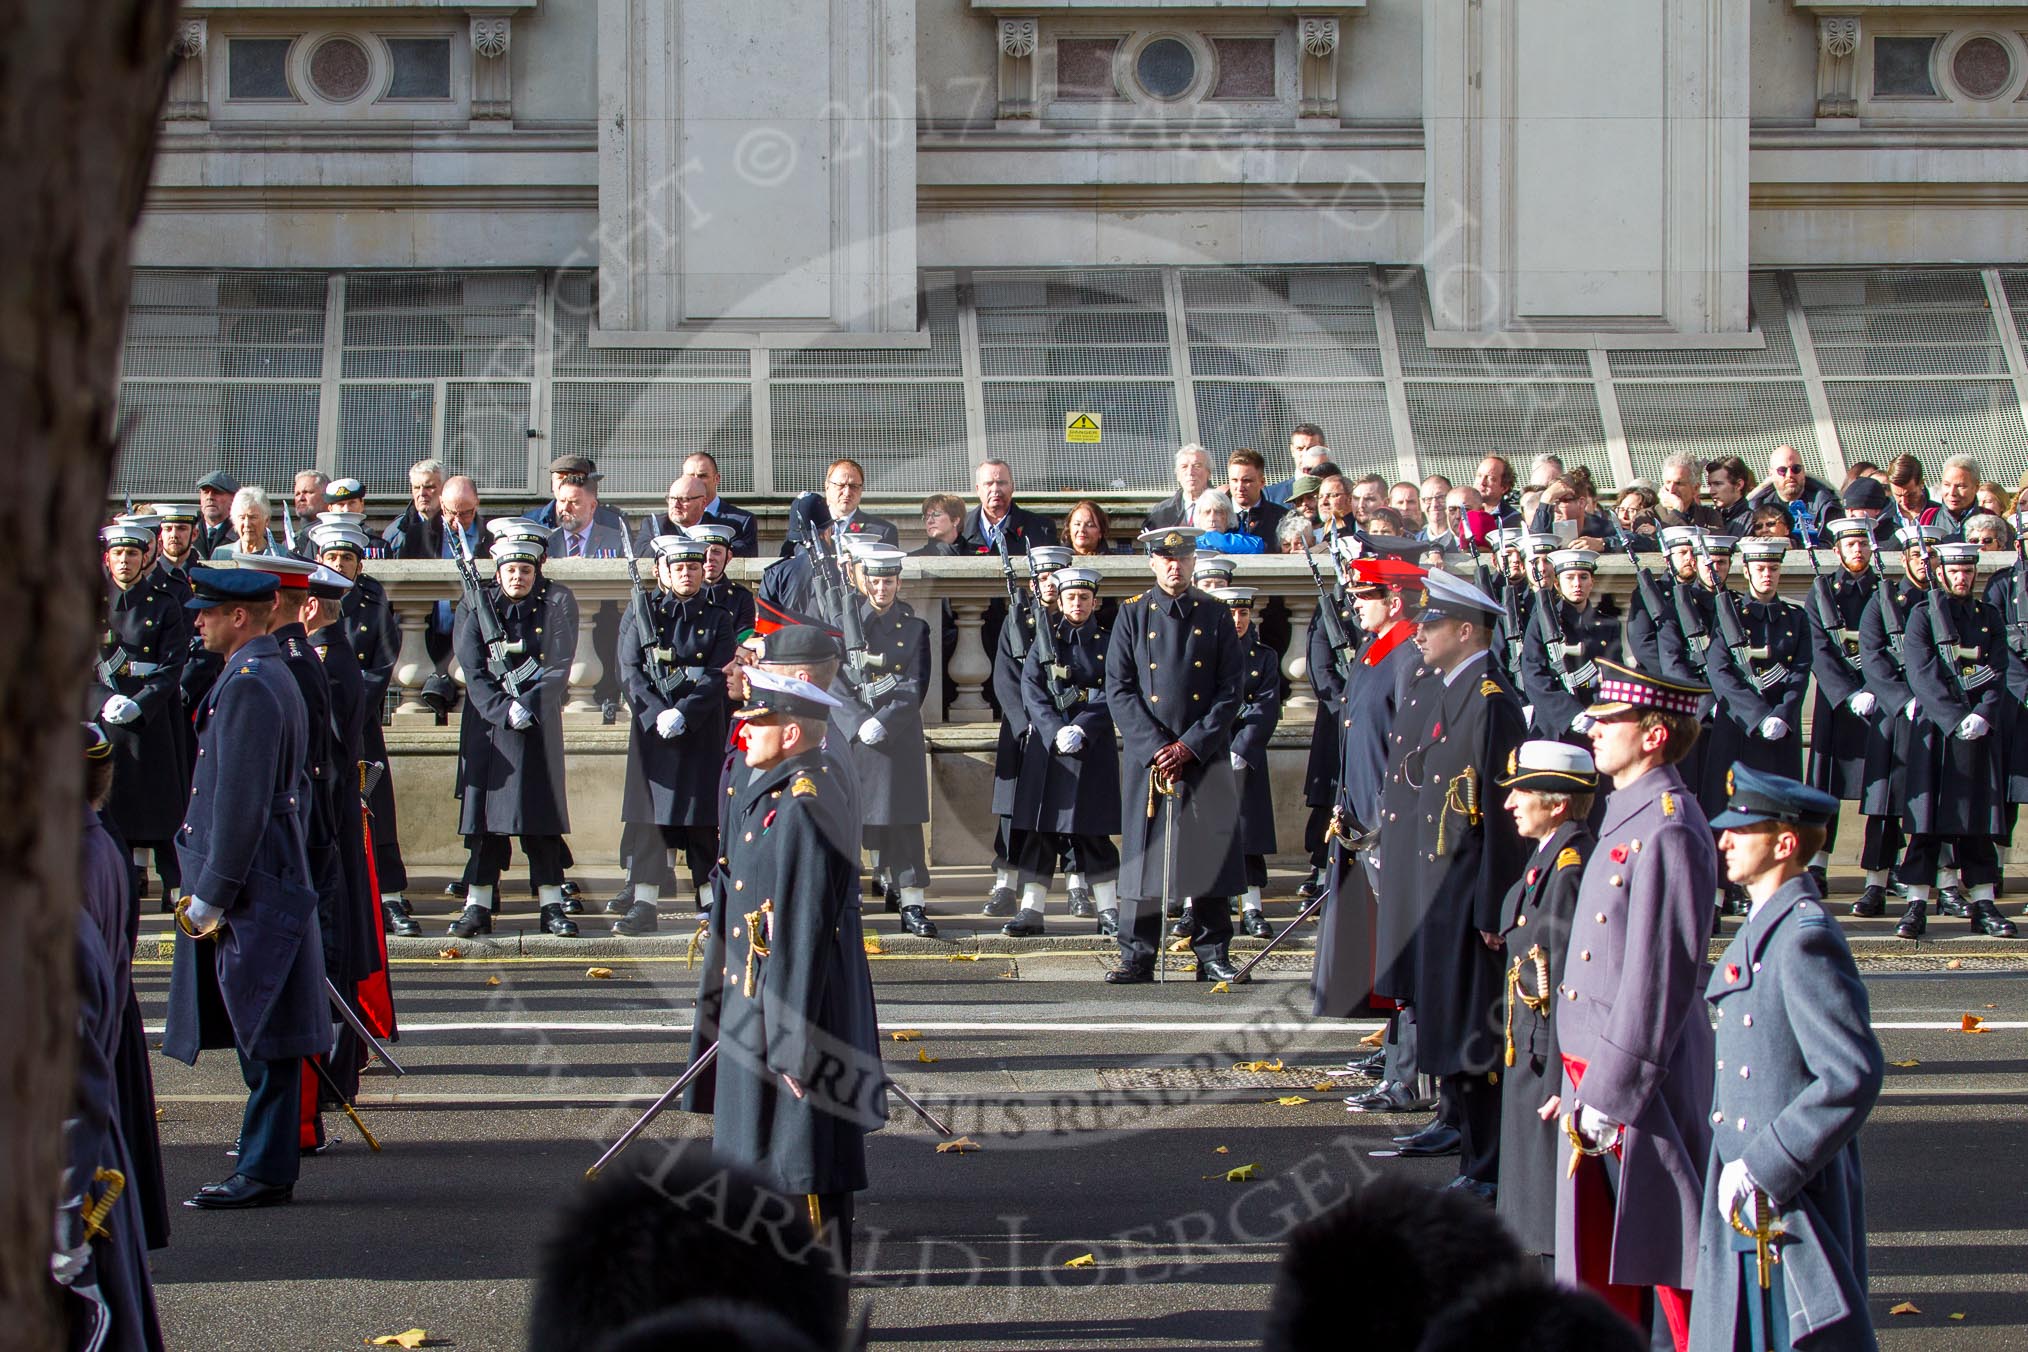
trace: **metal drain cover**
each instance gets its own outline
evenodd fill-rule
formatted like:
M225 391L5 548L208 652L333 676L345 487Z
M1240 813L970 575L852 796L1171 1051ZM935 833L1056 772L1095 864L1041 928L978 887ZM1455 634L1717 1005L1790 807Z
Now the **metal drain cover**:
M1356 1080L1339 1067L1334 1077L1333 1068L1321 1066L1298 1066L1276 1072L1186 1067L1154 1067L1098 1070L1099 1088L1113 1090L1193 1089L1205 1090L1314 1090L1314 1086L1328 1082L1350 1091Z

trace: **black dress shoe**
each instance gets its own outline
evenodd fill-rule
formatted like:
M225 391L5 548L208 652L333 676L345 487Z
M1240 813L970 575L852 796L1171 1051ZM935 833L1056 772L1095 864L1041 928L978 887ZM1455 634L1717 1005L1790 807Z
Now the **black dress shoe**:
M982 914L989 917L1004 918L1013 916L1019 909L1017 896L1012 888L1002 887L995 887L982 909Z
M1195 922L1191 903L1184 903L1174 917L1168 932L1175 937L1188 937L1193 933Z
M1178 918L1184 914L1185 903L1180 900L1173 900L1165 903L1164 910L1165 918L1173 920Z
M1097 909L1093 894L1088 888L1072 888L1068 894L1070 913L1074 919L1092 919L1096 917Z
M1807 871L1817 884L1820 895L1828 895L1828 871L1826 867L1815 865L1808 865ZM1461 1179L1459 1183L1465 1181Z
M413 905L406 899L405 895L396 895L393 900L393 904L397 906L403 915L413 918Z
M612 933L624 937L630 937L656 933L658 929L658 907L652 903L638 902L629 908L625 915L612 925Z
M1937 909L1940 914L1961 919L1971 919L1973 903L1964 888L1960 886L1942 888L1938 896Z
M385 933L404 937L418 937L422 934L421 926L401 910L395 902L388 900L382 902Z
M447 932L453 937L467 939L492 932L491 914L485 907L477 905L467 905L458 918L451 923Z
M1256 938L1272 938L1274 932L1272 927L1266 920L1261 910L1247 910L1242 918L1241 931L1248 936Z
M292 1200L293 1184L273 1185L265 1184L236 1173L222 1182L202 1187L184 1205L198 1209L246 1209L284 1204Z
M1886 889L1879 885L1867 885L1863 890L1858 900L1854 902L1851 908L1851 914L1857 917L1872 918L1884 915L1886 907Z
M1306 904L1315 899L1325 891L1326 884L1322 871L1316 871L1297 888L1296 896Z
M1198 963L1196 977L1198 981L1216 981L1231 984L1241 980L1238 970L1223 954L1201 959Z
M1915 939L1920 937L1926 932L1927 906L1927 899L1916 899L1909 902L1897 925L1896 935L1903 939Z
M1460 1153L1462 1141L1461 1133L1454 1127L1438 1122L1408 1141L1400 1144L1398 1148L1400 1155L1407 1157L1429 1157L1453 1155Z
M898 888L894 887L891 883L883 883L882 892L884 907L888 913L896 913L901 911L900 893Z
M1015 917L1002 927L1002 933L1009 937L1023 938L1040 936L1045 933L1044 914L1039 911L1022 908Z
M604 903L604 912L609 915L625 916L633 907L633 889L631 884L621 886L619 890Z
M467 895L467 885L461 881L453 881L444 887L443 894L448 897L461 899Z
M581 894L581 886L574 881L567 880L560 884L561 891L567 900L578 898Z
M1096 919L1096 929L1099 936L1116 937L1118 933L1118 913L1116 909L1106 909L1098 912Z
M565 914L564 907L556 902L540 907L539 920L541 928L550 934L560 937L578 937L579 933L578 925Z
M1347 1073L1371 1078L1379 1078L1384 1072L1386 1052L1382 1050L1349 1060L1345 1067Z
M1990 937L2011 939L2017 936L2016 926L2001 914L1992 900L1980 899L1971 903L1969 918L1973 932Z
M1461 1175L1446 1185L1446 1190L1456 1190L1468 1193L1490 1204L1497 1204L1497 1184Z
M899 911L901 923L904 929L912 935L925 938L935 938L938 934L938 929L934 922L928 918L924 906L903 906Z
M1438 1120L1434 1118L1429 1122L1411 1131L1395 1134L1390 1139L1396 1146L1416 1139L1438 1125Z
M1139 964L1123 964L1104 973L1104 981L1108 984L1135 984L1150 983L1154 981L1154 974L1150 966Z
M1398 1113L1424 1111L1434 1105L1428 1100L1418 1098L1412 1088L1399 1082L1384 1082L1377 1090L1348 1099L1348 1107L1354 1112Z

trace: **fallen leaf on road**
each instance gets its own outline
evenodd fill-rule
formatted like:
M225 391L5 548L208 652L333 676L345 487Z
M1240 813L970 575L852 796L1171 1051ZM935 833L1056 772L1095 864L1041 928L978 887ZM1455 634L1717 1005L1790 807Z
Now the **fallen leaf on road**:
M1233 1069L1242 1072L1281 1072L1284 1068L1284 1063L1282 1059L1278 1058L1271 1061L1263 1060L1258 1060L1235 1063Z
M885 952L880 938L876 935L867 935L862 938L863 953L870 955L878 955Z
M1226 1182L1239 1182L1252 1181L1256 1174L1258 1165L1250 1163L1230 1169L1224 1176Z
M1985 1008L1990 1010L1997 1009L1997 1004L1989 1004L1984 1005Z
M1312 1085L1312 1091L1321 1093L1334 1091L1340 1087L1335 1081L1324 1081Z
M1910 1059L1908 1060L1895 1061L1890 1064L1898 1068L1915 1068L1921 1064L1918 1060Z
M595 967L588 968L586 975L587 979L602 980L611 979L614 974L612 969L605 967Z
M1947 970L1957 970L1961 969L1963 965L1962 960L1958 959L1951 959L1946 964Z
M1312 1102L1308 1098L1298 1095L1289 1095L1277 1098L1274 1102L1280 1106L1298 1106Z
M1230 988L1229 983L1221 981L1214 984L1209 993L1215 995L1224 994L1230 994Z
M933 1057L924 1049L919 1048L917 1054L917 1060L921 1063L927 1064L934 1063L938 1059Z
M1383 1045L1385 1037L1385 1028L1382 1027L1359 1039L1358 1045L1368 1047L1379 1047Z
M1220 1145L1214 1148L1214 1153L1225 1154L1230 1154L1229 1146Z
M1896 1316L1914 1314L1921 1314L1920 1308L1912 1302L1904 1301L1890 1308L1889 1315Z
M909 1029L895 1030L890 1034L891 1040L898 1042L920 1041L923 1035L917 1030Z
M980 955L975 953L953 953L947 956L947 961L954 962L975 962L980 960Z
M1966 1013L1961 1018L1961 1032L1968 1033L1983 1033L1989 1031L1983 1027L1983 1020L1981 1016Z
M448 947L439 950L438 957L444 960L454 960L461 957L461 951L455 947Z
M996 974L996 979L1005 980L1012 980L1020 978L1018 972L1011 964L1008 969Z
M980 1145L968 1137L960 1137L954 1140L938 1143L935 1147L936 1153L954 1153L959 1154L976 1152L981 1149Z
M1094 1255L1087 1253L1067 1261L1062 1265L1067 1268L1089 1268L1097 1266Z
M414 1349L424 1346L429 1340L429 1336L425 1330L418 1328L412 1328L400 1333L369 1338L365 1340L365 1344L371 1346L389 1346Z
M1961 1321L1965 1319L1966 1315L1962 1312L1956 1312L1946 1315L1950 1320Z
M497 976L489 976L485 984L489 987L497 987L502 984L501 979Z

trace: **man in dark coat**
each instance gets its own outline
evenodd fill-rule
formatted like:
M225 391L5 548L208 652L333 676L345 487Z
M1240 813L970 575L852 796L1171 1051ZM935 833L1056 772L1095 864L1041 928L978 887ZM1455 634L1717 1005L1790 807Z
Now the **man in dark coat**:
M1869 881L1883 884L1880 894L1863 893L1853 913L1870 917L1884 913L1887 873L1898 865L1906 842L1903 822L1906 764L1915 728L1915 696L1907 681L1905 633L1909 615L1926 604L1927 589L1932 583L1926 549L1941 539L1941 527L1910 525L1892 542L1900 544L1900 577L1883 576L1860 618L1861 661L1867 691L1876 698L1869 725L1861 806L1869 828L1860 861Z
M1364 639L1352 603L1333 578L1326 583L1326 594L1320 597L1308 631L1306 669L1319 708L1311 730L1303 787L1307 815L1304 843L1312 871L1297 893L1307 903L1325 890L1332 851L1326 833L1338 797L1344 699L1352 653ZM1345 641L1343 652L1334 649L1326 608L1334 614Z
M995 555L1003 543L1009 556L1025 556L1034 547L1058 544L1055 524L1045 516L1017 505L1012 470L1005 461L990 459L975 468L974 482L978 505L968 510L960 527L953 552L960 557ZM989 604L982 620L982 640L997 669L1001 652L1000 631L1007 617L1007 604L998 597ZM1004 689L997 679L989 685L988 696L996 712L1005 718L1013 713L1001 699L1008 694L1018 701L1019 663L1022 653L1013 654L1017 665Z
M1985 601L1999 611L2011 657L2007 666L2009 697L2002 704L2003 715L1999 729L2006 779L2006 838L2011 841L2019 805L2028 801L2028 542L2028 506L2013 515L2019 550L2011 566L1990 578L1985 591Z
M1002 623L992 640L994 656L990 680L991 704L1001 713L995 751L992 808L997 820L994 861L994 885L981 913L992 918L1014 917L1020 906L1016 886L1026 844L1014 819L1020 784L1033 741L1022 694L1023 671L1031 652L1039 623L1053 619L1056 596L1053 573L1068 564L1071 556L1066 546L1037 545L1032 555L1032 581L1017 591L1012 623Z
M200 479L195 486L198 498L200 519L193 532L193 548L198 562L208 560L219 548L231 545L236 537L230 514L232 502L240 490L239 482L224 470L216 470Z
M1103 686L1112 626L1097 613L1098 572L1082 568L1066 568L1053 573L1060 613L1050 617L1056 662L1046 663L1040 645L1031 647L1022 671L1022 707L1033 734L1029 754L1023 757L1012 820L1020 851L1021 900L1019 913L1002 928L1009 937L1034 937L1044 933L1046 899L1060 856L1071 859L1070 911L1074 919L1099 920L1100 934L1117 931L1119 851L1111 838L1120 832L1120 772L1116 733Z
M495 889L510 854L509 836L518 836L539 896L541 927L559 937L575 937L578 926L563 912L564 837L569 829L561 714L578 636L579 610L571 590L540 575L549 531L533 522L494 521L496 580L482 588L479 609L461 602L456 613L455 651L467 678L460 737L461 831L473 858L465 908L449 932L464 939L490 932ZM489 621L498 623L499 642L488 645Z
M1207 588L1208 594L1229 607L1242 658L1242 700L1227 757L1240 784L1238 828L1246 888L1238 898L1242 930L1251 937L1270 938L1273 932L1264 918L1262 890L1267 882L1266 857L1276 851L1276 835L1268 761L1268 743L1281 714L1279 661L1254 628L1255 596L1253 589L1226 585Z
M710 452L696 451L688 455L681 466L683 475L696 475L705 481L710 497L705 506L705 522L728 525L735 532L729 548L734 557L753 558L758 556L758 522L754 514L725 500L721 492L721 475L715 458Z
M136 868L145 868L144 852L154 852L168 901L182 882L172 847L192 758L179 684L190 649L188 628L175 584L147 564L154 531L141 523L108 525L102 532L107 625L93 670L87 713L108 735L118 767L108 814L133 853Z
M1712 1103L1713 1137L1706 1171L1697 1278L1689 1337L1690 1352L1730 1352L1737 1348L1802 1348L1868 1352L1877 1345L1867 1311L1866 1232L1858 1135L1882 1087L1885 1060L1871 1027L1868 997L1843 934L1805 867L1839 806L1838 799L1798 783L1741 767L1726 812L1714 820L1730 879L1746 888L1754 905L1712 974L1705 996L1715 1015L1717 1067ZM1762 1292L1755 1240L1735 1227L1756 1228L1767 1222L1783 1233L1768 1289Z
M1584 744L1580 721L1585 708L1595 700L1599 658L1623 661L1621 611L1612 597L1594 597L1598 555L1590 550L1572 549L1551 552L1547 561L1553 576L1553 594L1548 588L1539 596L1523 642L1522 693L1529 708L1533 736Z
M1534 843L1534 851L1501 907L1502 954L1506 965L1505 1049L1499 1089L1501 1104L1497 1210L1524 1249L1541 1256L1547 1266L1555 1251L1557 1128L1563 1072L1556 1036L1556 988L1561 979L1583 871L1596 843L1586 824L1598 780L1590 752L1561 741L1537 740L1522 744L1500 782L1520 835Z
M745 720L745 765L755 772L740 791L723 840L732 890L727 896L721 982L713 1130L713 1149L731 1160L757 1168L777 1191L806 1199L813 1221L850 1270L853 1194L867 1187L865 1134L885 1124L885 1081L856 897L858 826L826 767L820 743L835 698L808 683L758 670L750 672L751 696L738 716Z
M636 850L627 863L632 905L612 928L623 937L655 933L658 927L658 903L664 889L674 887L673 857L683 851L700 912L710 910L715 900L710 877L718 857L719 778L730 712L723 670L736 652L731 617L702 594L707 543L681 533L651 537L659 589L651 600L645 594L634 603L647 605L645 617L630 609L620 629L618 653L621 681L629 706L629 738L622 820L648 829L651 840Z
M1997 846L2005 803L2004 756L1995 736L2007 696L2006 669L2010 657L1999 612L1976 594L1978 546L1967 543L1943 543L1930 551L1942 564L1924 604L1911 608L1904 634L1905 675L1914 702L1900 791L1903 827L1910 840L1896 878L1908 888L1909 905L1896 932L1911 938L1924 933L1927 904L1935 886L1944 846L1950 845L1970 896L1971 931L2000 938L2015 938L2016 926L1999 914L1994 902L1999 875Z
M1556 1270L1559 1281L1592 1287L1662 1346L1687 1320L1702 1203L1702 1171L1710 1143L1711 1032L1701 1001L1717 883L1715 844L1708 822L1677 769L1698 735L1697 711L1707 691L1606 662L1601 665L1600 703L1590 708L1594 763L1614 786L1580 890L1557 1007L1565 1141L1558 1146Z
M1114 984L1153 981L1164 899L1190 899L1199 980L1233 981L1238 975L1227 957L1232 925L1225 900L1244 889L1237 782L1229 761L1232 729L1243 700L1243 659L1227 608L1187 582L1199 531L1182 527L1141 536L1157 586L1122 603L1110 645L1106 673L1107 703L1122 736L1121 965L1105 975Z
M1439 1153L1433 1143L1448 1145L1456 1132L1461 1185L1490 1199L1497 1181L1500 1104L1497 1088L1502 967L1498 952L1502 900L1521 871L1529 849L1516 831L1496 781L1527 734L1520 700L1490 660L1490 636L1502 608L1477 588L1441 571L1426 577L1427 601L1418 617L1416 640L1425 666L1442 676L1435 721L1420 758L1422 782L1412 823L1389 823L1390 832L1411 826L1421 881L1414 982L1418 1069L1439 1079L1441 1106L1438 1118L1401 1147L1408 1154Z
M303 1059L328 1048L330 1029L315 886L308 861L306 831L311 805L305 705L269 627L277 586L274 575L253 570L193 568L193 608L206 647L227 657L224 671L197 712L199 754L178 843L187 891L181 910L162 1051L171 1058L194 1065L200 1050L235 1046L250 1095L240 1131L238 1168L226 1181L203 1188L186 1204L210 1210L263 1206L290 1201L300 1165L297 1125Z
M894 897L904 929L919 937L936 937L936 926L926 915L926 891L929 880L924 834L930 807L926 741L921 708L929 681L929 627L897 596L905 554L897 548L875 546L857 551L861 594L852 595L868 658L879 660L856 672L850 659L832 688L841 703L833 719L847 744L858 783L864 847L871 855L885 895Z
M1803 608L1809 631L1814 689L1806 780L1813 787L1843 801L1859 802L1864 794L1867 746L1880 711L1876 696L1866 688L1860 636L1862 617L1880 582L1871 567L1873 552L1870 520L1847 517L1830 523L1826 532L1832 537L1836 560L1833 572L1815 577ZM1869 865L1858 913L1880 914L1883 910L1887 868ZM1825 890L1830 853L1837 838L1838 815L1828 821L1824 848L1809 864L1821 892ZM1879 828L1869 819L1866 839L1873 840Z

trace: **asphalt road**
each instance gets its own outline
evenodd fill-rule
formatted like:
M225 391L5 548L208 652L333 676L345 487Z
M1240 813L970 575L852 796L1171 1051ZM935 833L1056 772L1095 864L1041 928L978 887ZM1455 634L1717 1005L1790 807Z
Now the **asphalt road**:
M1282 1235L1296 1221L1376 1173L1446 1181L1454 1162L1374 1157L1418 1118L1352 1116L1339 1101L1354 1085L1318 1090L1368 1026L1311 1021L1299 962L1224 996L1188 979L1118 991L1101 986L1096 955L874 960L883 1030L921 1036L883 1044L895 1078L982 1146L976 1154L939 1154L928 1128L904 1113L870 1139L872 1183L858 1209L859 1300L871 1302L876 1346L895 1349L1146 1347L1217 1348L1254 1346ZM613 975L593 979L583 959L398 962L404 1079L369 1071L360 1104L386 1150L376 1156L337 1118L338 1149L306 1163L294 1206L244 1214L175 1210L172 1246L154 1256L157 1288L170 1346L219 1349L358 1348L364 1338L420 1326L443 1346L513 1350L550 1213L606 1145L682 1068L691 976L680 959L599 960ZM1865 1131L1873 1313L1886 1348L2028 1349L2028 1188L2020 1158L2028 1101L2028 970L1898 971L1868 965L1875 1021L1890 1063L1888 1090ZM231 1057L212 1053L193 1071L157 1057L157 1087L170 1187L177 1198L224 1175L244 1093ZM169 968L149 962L136 971L151 1032L160 1024ZM709 1120L670 1112L642 1144L709 1134ZM1281 1074L1233 1070L1236 1063L1279 1060ZM1958 1031L1967 1012L1996 1027L1976 1036ZM1224 1181L1238 1164L1258 1165L1254 1182Z

